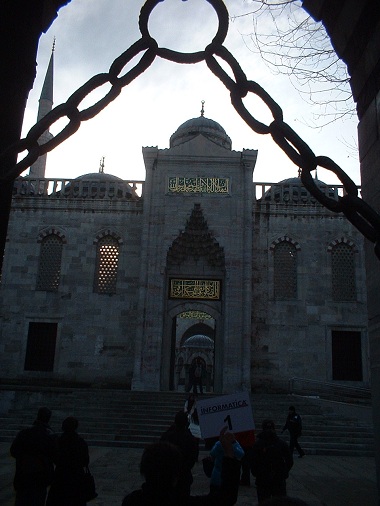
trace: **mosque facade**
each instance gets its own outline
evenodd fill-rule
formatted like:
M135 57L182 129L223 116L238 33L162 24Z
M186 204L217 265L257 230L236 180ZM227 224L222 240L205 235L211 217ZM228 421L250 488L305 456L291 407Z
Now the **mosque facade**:
M272 184L253 182L257 150L233 151L230 137L219 123L205 117L202 109L201 116L184 122L170 138L169 148L143 147L146 177L142 182L124 181L101 170L70 180L45 178L45 160L38 160L27 177L16 180L0 289L1 307L1 379L5 381L115 385L144 390L186 390L191 364L201 362L204 388L210 392L231 392L243 390L285 391L291 378L314 382L366 386L370 384L368 355L366 285L362 235L341 215L330 212L314 200L296 177ZM338 198L341 188L315 180L321 190L333 198ZM51 89L48 72L40 104L49 107Z

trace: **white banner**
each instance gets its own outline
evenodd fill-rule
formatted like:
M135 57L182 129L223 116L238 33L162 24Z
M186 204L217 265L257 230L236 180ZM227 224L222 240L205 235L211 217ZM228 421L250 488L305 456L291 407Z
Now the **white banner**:
M202 439L219 436L220 432L223 427L227 427L229 431L236 433L251 430L255 428L252 409L248 392L241 392L239 393L206 399L197 399L197 410L200 424Z

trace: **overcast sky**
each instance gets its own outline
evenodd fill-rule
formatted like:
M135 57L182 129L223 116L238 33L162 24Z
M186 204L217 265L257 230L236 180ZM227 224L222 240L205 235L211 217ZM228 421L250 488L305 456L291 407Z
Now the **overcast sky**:
M168 148L170 135L185 121L200 115L201 101L205 100L205 116L220 123L232 140L232 150L258 149L258 158L254 174L254 181L274 182L297 175L297 169L270 137L256 134L244 122L231 105L228 91L203 62L191 65L183 65L156 58L151 67L124 89L117 99L93 119L82 123L77 133L48 154L46 177L73 178L86 173L98 171L101 157L105 156L105 171L125 179L146 179L141 150L143 146L157 146L161 149ZM141 37L137 20L144 0L72 0L70 4L59 11L58 17L47 33L42 36L39 46L37 76L34 87L30 94L24 122L23 137L36 121L39 97L51 52L54 36L56 38L54 77L54 106L61 104L79 87L94 75L108 70L114 59ZM338 122L321 129L314 129L304 125L313 123L313 107L302 100L285 76L274 76L261 60L246 47L240 34L250 32L251 18L240 18L229 26L228 36L224 44L239 62L249 80L258 81L282 107L285 121L310 145L316 155L331 156L356 183L360 185L359 164L357 157L347 145L356 143L357 123L354 119ZM217 18L214 10L206 0L165 0L152 11L148 29L160 46L185 52L203 50L211 41L217 30ZM243 102L249 111L265 123L270 123L271 115L251 96ZM249 11L249 2L244 0L224 0L231 16ZM109 88L105 86L88 98L81 108L90 105L106 94ZM318 177L328 183L336 183L337 179L329 172L319 169ZM61 130L62 124L57 123L51 130L53 134ZM128 67L133 66L141 57L142 53Z

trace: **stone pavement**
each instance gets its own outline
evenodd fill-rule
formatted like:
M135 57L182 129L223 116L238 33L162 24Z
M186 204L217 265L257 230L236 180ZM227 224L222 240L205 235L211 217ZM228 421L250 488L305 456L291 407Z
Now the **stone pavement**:
M294 466L288 480L288 494L302 499L312 506L378 506L377 498L375 466L374 458L365 457L341 457L308 455L301 459L295 458ZM120 506L124 496L131 491L141 486L142 479L139 473L139 463L142 452L140 449L90 447L90 468L95 477L99 496L96 500L90 502L89 506ZM14 468L14 461L9 455L9 443L0 443L0 506L13 506L14 500L12 483ZM208 493L208 480L203 473L201 457L207 453L201 451L200 460L194 468L194 483L192 487L192 494ZM256 490L253 485L249 488L241 486L237 506L257 506Z

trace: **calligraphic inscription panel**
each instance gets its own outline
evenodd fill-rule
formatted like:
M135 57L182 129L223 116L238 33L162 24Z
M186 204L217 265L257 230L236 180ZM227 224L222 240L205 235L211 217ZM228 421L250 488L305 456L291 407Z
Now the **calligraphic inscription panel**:
M220 300L221 288L221 283L217 280L204 280L198 279L194 280L182 279L170 279L170 298L195 299Z
M188 319L197 319L202 320L209 319L213 319L211 315L202 311L188 311L180 313L177 317L177 318Z
M229 178L211 177L201 177L198 176L194 177L168 177L168 189L169 193L188 193L229 194L230 182Z

